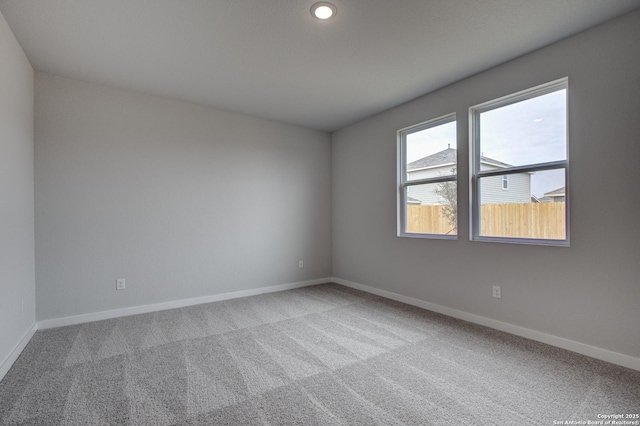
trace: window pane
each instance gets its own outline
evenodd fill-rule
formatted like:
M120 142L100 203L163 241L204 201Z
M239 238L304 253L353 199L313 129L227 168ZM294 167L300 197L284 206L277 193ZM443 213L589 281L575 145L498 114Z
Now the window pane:
M480 140L481 170L512 166L518 166L566 160L567 149L566 134L566 88L554 92L484 112L480 113Z
M447 175L455 174L457 161L456 138L456 122L453 121L411 133L406 135L406 180L408 181L442 176Z
M457 226L456 222L457 212L457 185L455 181L447 182L409 186L406 190L406 228L405 232L409 233L428 234L457 235Z
M504 190L508 190L509 188L509 177L508 175L504 175L503 177L502 175L502 189Z
M502 176L496 176L480 178L479 185L481 209L480 216L480 235L494 237L547 239L562 240L566 239L565 190L565 169L513 174L509 175L509 191L502 190Z

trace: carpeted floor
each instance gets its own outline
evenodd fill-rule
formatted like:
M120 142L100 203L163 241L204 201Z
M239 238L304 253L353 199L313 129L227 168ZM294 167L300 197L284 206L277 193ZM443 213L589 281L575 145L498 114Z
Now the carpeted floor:
M640 413L640 373L508 334L485 328L334 284L328 284L282 292L48 330L38 331L0 385L0 424L137 425L402 425L553 425L555 421L596 421L599 415Z

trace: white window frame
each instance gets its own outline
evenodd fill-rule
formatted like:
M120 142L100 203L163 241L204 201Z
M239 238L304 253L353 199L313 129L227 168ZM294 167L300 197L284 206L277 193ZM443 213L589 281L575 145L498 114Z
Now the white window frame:
M457 122L456 113L451 113L446 115L401 129L397 131L397 142L398 176L397 185L398 189L397 202L397 237L423 238L436 239L458 240L457 232L455 235L414 233L406 232L407 202L407 191L408 187L417 185L449 182L458 180L458 174L431 178L407 181L406 141L407 135L448 123ZM456 128L456 140L458 137L458 133ZM458 164L456 164L456 169L458 168Z
M509 190L509 175L503 175L502 180L502 190Z
M470 127L470 149L469 156L470 178L470 240L477 241L524 244L558 246L569 246L570 239L569 212L569 133L568 117L569 99L569 92L568 77L554 81L477 105L469 109ZM512 104L541 96L561 89L566 89L566 106L567 112L566 156L566 160L487 170L481 170L480 163L481 152L480 145L480 113L500 108ZM479 186L480 178L487 177L552 170L564 169L565 175L565 219L566 239L542 239L480 236L480 228L481 201L479 194Z

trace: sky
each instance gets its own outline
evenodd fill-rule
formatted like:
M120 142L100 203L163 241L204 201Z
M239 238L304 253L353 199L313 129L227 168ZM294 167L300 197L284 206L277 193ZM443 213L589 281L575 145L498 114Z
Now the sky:
M481 113L480 120L480 150L484 156L513 165L527 165L562 160L566 160L566 91L565 89ZM451 148L457 148L455 121L407 135L407 161L411 162L443 150L450 144ZM546 192L565 186L564 170L553 170L544 172L536 172L531 176L532 194L540 197Z

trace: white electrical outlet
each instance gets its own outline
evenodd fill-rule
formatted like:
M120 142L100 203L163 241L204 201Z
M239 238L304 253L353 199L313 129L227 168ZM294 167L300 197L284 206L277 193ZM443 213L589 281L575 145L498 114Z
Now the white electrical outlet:
M501 298L501 287L499 286L493 286L493 297L496 298Z
M126 287L125 279L123 278L116 280L116 289L119 290L124 290Z
M303 268L304 264L303 260L299 260L299 268Z

